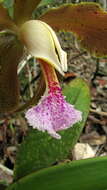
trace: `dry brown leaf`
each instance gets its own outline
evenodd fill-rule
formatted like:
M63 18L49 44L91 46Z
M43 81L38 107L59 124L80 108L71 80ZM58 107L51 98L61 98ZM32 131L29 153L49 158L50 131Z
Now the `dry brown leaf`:
M17 106L19 103L19 89L17 71L17 66L23 53L23 48L22 44L18 41L17 37L11 33L3 33L0 37L0 116L1 118L3 113L8 113L9 111L13 111Z
M54 29L58 31L58 30L62 30L74 32L79 39L84 48L91 52L93 55L98 56L107 56L107 13L101 9L101 8L98 4L94 3L81 3L73 5L75 4L64 5L58 8L54 8L45 13L40 19L45 22L49 24Z
M91 145L101 145L106 143L106 136L104 135L100 135L95 131L92 132L87 134L85 134L81 136L80 141L83 143L87 143Z

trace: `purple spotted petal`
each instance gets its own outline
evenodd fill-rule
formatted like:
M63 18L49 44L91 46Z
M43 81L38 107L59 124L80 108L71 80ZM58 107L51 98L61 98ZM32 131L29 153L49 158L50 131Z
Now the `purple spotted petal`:
M55 93L53 93L54 89L51 90L53 91L50 91L49 95L42 98L41 103L40 103L27 111L25 116L27 119L29 124L35 128L41 131L46 131L53 137L59 139L62 137L57 133L55 132L66 129L70 127L74 124L82 120L82 113L74 108L73 105L70 104L65 101L64 97L61 93L61 90L58 86L56 90L55 88Z

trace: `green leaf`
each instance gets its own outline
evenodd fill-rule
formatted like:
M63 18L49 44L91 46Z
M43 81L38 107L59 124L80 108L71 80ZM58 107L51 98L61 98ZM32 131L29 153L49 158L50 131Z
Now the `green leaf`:
M39 171L40 172L33 173L23 178L16 183L10 186L7 190L27 190L31 189L33 190L37 189L42 190L72 190L105 190L107 187L107 157L98 157L100 158L86 159L87 160L74 161L67 164L60 164L59 166L55 166L50 168Z
M0 34L0 116L1 118L4 113L7 113L14 110L17 106L19 102L19 89L17 73L17 66L23 53L23 47L18 40L16 36L12 33L9 33L3 32L1 33Z
M5 0L3 3L3 5L7 8L9 8L13 6L14 2L14 0Z
M53 3L53 0L42 0L39 5L40 6L49 5L47 4Z
M58 140L54 139L47 134L36 130L31 130L25 140L20 147L17 156L15 167L15 177L14 175L15 180L16 180L32 172L33 171L38 170L42 168L48 167L60 160L66 159L69 153L69 152L77 141L79 137L85 123L89 111L90 101L90 94L89 89L86 83L86 82L81 79L75 79L66 86L65 87L63 91L64 91L64 95L66 95L67 99L68 102L75 105L76 108L82 112L83 119L81 123L76 123L73 127L66 130L60 132L61 136L62 136L61 140Z
M15 0L14 7L14 19L16 23L16 24L20 25L24 23L26 21L30 19L31 19L32 15L32 13L36 7L40 2L42 0Z
M100 4L92 3L81 3L77 4L71 4L60 6L59 8L55 8L51 9L39 18L40 19L45 22L47 23L56 30L63 30L72 32L77 36L80 41L81 45L91 53L96 56L98 57L103 56L107 56L107 12L102 9L99 5Z
M14 12L13 8L14 0L5 0L3 1L3 5L8 11L8 13L11 18L13 18L13 12Z

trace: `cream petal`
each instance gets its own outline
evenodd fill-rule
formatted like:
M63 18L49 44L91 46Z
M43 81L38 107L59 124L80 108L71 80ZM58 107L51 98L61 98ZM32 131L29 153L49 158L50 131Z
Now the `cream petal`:
M57 70L63 75L64 75L64 73L62 67L62 62L64 61L66 61L65 55L65 51L63 54L63 50L59 47L58 40L56 42L56 38L57 38L55 34L53 36L53 32L50 32L50 29L47 27L46 27L44 23L38 20L31 20L26 22L22 25L22 26L20 30L20 38L28 50L30 54L36 58L41 59L42 59L53 66ZM55 48L57 48L59 52L59 49L61 53L59 53L57 54L60 54L61 59L61 62L60 62L56 53Z
M55 48L57 49L58 57L59 57L61 66L63 71L66 72L67 72L67 55L65 51L63 50L62 49L57 37L54 31L49 25L44 22L40 21L42 23L48 28L52 36L54 43Z

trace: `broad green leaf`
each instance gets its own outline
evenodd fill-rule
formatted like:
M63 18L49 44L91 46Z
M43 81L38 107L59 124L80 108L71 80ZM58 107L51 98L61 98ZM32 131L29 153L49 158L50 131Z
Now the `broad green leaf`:
M3 32L4 33L0 33L0 116L2 116L2 114L7 113L14 110L17 106L19 101L19 90L17 72L17 66L23 53L23 48L22 46L15 35L11 33L7 33Z
M64 5L58 8L54 8L45 13L40 19L48 24L54 28L52 29L58 30L62 30L74 32L79 39L81 43L81 45L91 53L96 56L107 56L107 12L103 11L99 5L95 3L80 3L78 4L74 4Z
M61 136L62 136L61 140L56 140L51 137L46 133L40 132L36 130L31 130L25 140L20 147L17 156L15 167L15 177L14 175L15 180L16 180L32 172L33 171L38 170L42 168L48 167L60 160L66 159L69 153L69 152L77 141L79 137L85 123L89 111L90 99L90 94L89 89L86 83L86 82L81 79L75 79L75 80L71 82L66 86L65 87L63 91L66 96L69 103L74 104L76 108L82 112L83 119L81 123L76 123L73 127L66 130L60 132Z
M31 19L32 15L32 13L36 7L40 2L42 0L15 0L14 7L14 19L16 23L16 24L20 25L24 23L26 21L30 19Z
M16 27L11 18L9 17L7 9L3 7L1 3L0 4L0 30L9 29L15 31L16 31Z
M54 166L50 168L42 170L38 172L33 173L23 178L9 187L7 190L30 190L28 189L37 190L35 189L42 190L103 190L107 189L107 157L98 157L100 158L87 159L85 160L73 161L69 163L63 164L58 165L60 166Z

